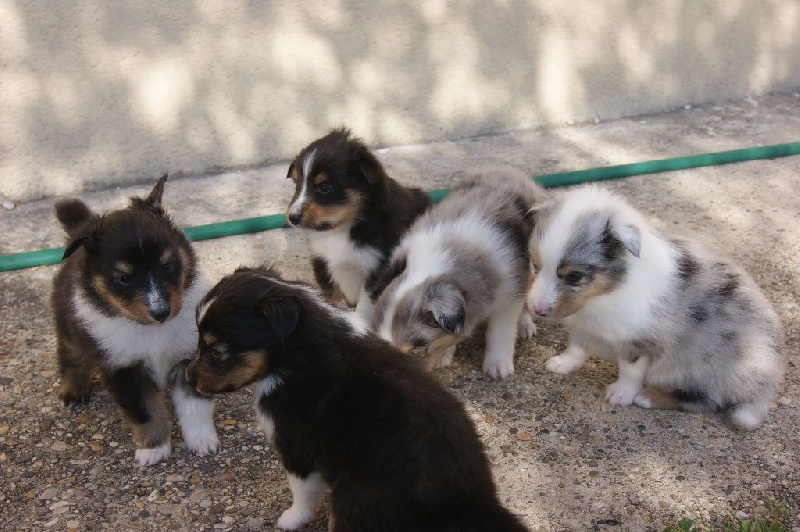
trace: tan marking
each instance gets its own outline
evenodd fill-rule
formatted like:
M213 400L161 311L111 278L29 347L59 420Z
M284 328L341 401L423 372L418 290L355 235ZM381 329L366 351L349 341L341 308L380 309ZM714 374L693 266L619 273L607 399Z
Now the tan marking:
M92 279L92 283L98 295L124 316L138 323L145 325L152 323L154 321L150 315L144 300L145 295L140 293L129 303L111 293L104 277L97 275Z
M166 249L161 255L159 259L159 262L163 265L167 264L173 257L173 251L170 249Z
M536 270L539 270L541 266L541 258L538 250L535 245L530 251L531 263Z
M150 418L146 423L142 424L137 423L126 415L128 422L131 427L134 440L138 448L154 448L170 440L172 426L170 416L164 404L163 393L160 391L149 392L144 398L145 404L145 409Z
M324 172L319 172L315 177L314 181L314 185L317 186L322 183L327 181L328 179L328 175Z
M573 314L583 308L590 299L606 294L616 289L619 284L606 274L597 273L591 283L582 286L580 291L575 292L567 288L556 303L553 310L553 316L560 319ZM558 270L561 271L568 267Z
M297 165L295 164L291 166L290 178L296 183L299 177L299 174L296 167Z
M237 390L265 376L267 369L267 352L259 350L254 350L230 356L236 356L239 362L230 372L223 374L216 374L208 361L208 357L202 355L192 363L192 370L196 378L196 388L203 393L217 393L233 389Z
M131 275L134 271L133 266L129 263L122 261L118 261L115 265L115 270L122 274L126 274Z
M354 220L362 206L362 198L353 190L347 192L348 197L348 201L344 204L333 206L323 206L315 202L309 203L303 211L302 225L314 227L326 224L334 228Z
M442 357L446 349L456 344L459 336L448 333L444 333L436 338L436 339L428 345L428 356L426 362L427 369L434 369Z
M648 399L652 405L651 408L673 410L682 410L681 403L676 400L672 395L662 388L650 386L644 389L640 394Z
M210 333L203 333L202 337L205 344L209 346L214 344L217 342L217 338L213 335Z

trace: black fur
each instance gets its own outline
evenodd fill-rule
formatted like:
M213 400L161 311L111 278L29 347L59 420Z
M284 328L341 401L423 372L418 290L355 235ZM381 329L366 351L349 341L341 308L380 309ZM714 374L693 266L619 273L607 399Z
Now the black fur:
M304 180L308 182L307 186L309 201L327 208L338 208L348 206L351 200L347 193L356 193L360 199L360 207L349 229L349 237L356 248L367 247L378 251L381 259L371 275L377 275L402 236L418 216L430 206L431 200L421 189L404 187L388 175L383 166L360 139L354 137L347 128L338 128L311 143L301 151L290 165L287 176L297 175L296 191L291 203L300 195ZM335 278L331 277L332 269L324 257L312 257L315 279L327 295L334 291L328 287L336 284ZM324 194L320 193L314 185L315 180L321 172L327 176L326 183L331 189ZM304 218L289 221L301 227L313 230L326 230L331 228L325 225L317 227L304 225ZM302 175L304 158L313 151L314 159L307 175Z
M319 300L307 285L284 281L271 269L240 269L220 281L205 298L212 302L198 325L201 340L197 356L187 372L190 381L203 380L197 368L212 368L213 372L233 371L243 353L261 352L265 358L264 370L254 373L249 383L273 376L281 380L274 390L258 399L257 407L274 422L274 444L288 472L303 478L317 471L331 489L331 515L337 531L484 531L525 530L524 526L500 504L480 439L462 405L429 374L389 344L370 333L357 334L341 314ZM208 334L227 347L224 365L212 363L212 347L202 340Z

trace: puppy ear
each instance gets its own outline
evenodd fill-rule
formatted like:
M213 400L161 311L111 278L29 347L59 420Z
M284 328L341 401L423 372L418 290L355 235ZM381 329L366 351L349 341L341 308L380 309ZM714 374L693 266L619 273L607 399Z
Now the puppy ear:
M387 178L386 173L382 165L374 155L368 151L365 151L361 157L359 163L359 167L363 176L370 184L374 184L381 180Z
M76 199L66 199L57 201L54 206L55 213L58 220L67 233L71 234L92 220L97 218L96 214L92 212L86 204L80 200Z
M166 172L157 182L152 190L145 200L145 203L149 206L157 209L161 209L161 202L165 184L168 178L168 174Z
M293 173L295 169L295 161L292 161L289 166L287 172L286 178L288 179L291 178Z
M278 339L282 342L286 340L295 330L299 319L300 309L299 305L293 300L289 298L280 298L278 299L272 299L261 303L260 309Z
M638 227L633 224L616 221L612 219L609 223L609 229L612 236L617 240L636 258L640 258L641 237L641 233Z
M63 254L61 260L64 260L73 254L82 246L83 246L88 239L88 235L81 235L76 238L70 240L66 246Z
M466 303L463 295L458 287L452 283L446 282L441 282L430 287L426 297L426 308L431 314L437 324L442 328L452 334L458 334L464 326L466 314Z

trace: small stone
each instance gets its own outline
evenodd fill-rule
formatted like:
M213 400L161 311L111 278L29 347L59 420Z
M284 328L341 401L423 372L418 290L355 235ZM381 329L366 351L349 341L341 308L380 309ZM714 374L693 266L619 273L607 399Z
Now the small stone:
M234 480L236 474L232 471L226 471L216 476L217 479L225 481L230 481Z
M211 500L205 499L207 500L204 500L200 501L199 506L202 508L210 508L212 505L213 504Z
M530 434L526 433L527 432L523 432L518 434L517 434L516 438L520 441L529 441L530 439Z
M576 447L572 445L565 445L563 450L566 452L574 452L576 451Z
M496 418L497 417L493 414L487 414L484 419L486 423L493 423Z
M753 510L755 514L760 515L764 515L768 512L767 508L763 505L757 505L759 506L755 506Z
M511 392L507 391L506 391L501 396L503 400L509 401L513 399L513 395Z
M41 500L50 500L55 498L58 494L58 489L56 488L47 488L40 494L38 498Z
M237 424L237 420L235 419L223 419L225 420L221 420L219 423L224 426L227 425L235 425Z
M103 448L102 444L95 442L88 444L92 451L97 452L101 451Z
M57 441L51 446L51 450L58 452L60 452L64 451L68 449L68 445L62 441Z
M665 501L660 501L659 503L659 507L663 510L665 510L669 508L669 503Z
M14 202L10 200L4 200L2 203L3 208L7 210L13 210L16 206Z
M263 528L265 522L263 518L250 518L246 521L245 526L250 529L259 529Z
M725 491L726 496L727 495L731 495L733 493L735 488L734 485L728 485Z
M184 478L182 475L178 474L170 474L172 475L168 475L166 480L169 482L184 482Z
M76 530L80 527L80 522L76 520L69 520L71 521L67 521L67 528L72 530Z
M235 518L234 518L230 516L226 516L222 518L223 523L230 525L231 524L234 522L235 522Z
M51 505L49 508L52 511L69 506L69 502L67 501L62 500Z

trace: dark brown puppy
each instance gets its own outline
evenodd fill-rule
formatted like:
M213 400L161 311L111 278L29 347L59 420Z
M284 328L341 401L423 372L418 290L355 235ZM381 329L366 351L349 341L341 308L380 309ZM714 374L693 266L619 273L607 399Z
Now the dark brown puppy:
M369 318L369 285L385 263L393 249L414 220L428 208L431 202L427 195L419 189L404 187L387 175L382 165L360 140L352 136L349 130L341 127L316 140L302 150L290 165L286 176L296 183L296 190L287 210L287 219L292 225L308 230L312 254L312 265L317 283L328 300L334 302L341 296L349 306L357 306L365 319Z
M59 395L66 406L88 399L92 374L96 368L131 426L137 448L136 457L143 466L155 463L170 455L171 422L162 397L165 389L174 381L173 398L187 447L202 454L216 452L218 442L213 423L213 402L196 395L192 387L183 385L183 366L176 372L171 371L192 356L197 338L194 309L207 288L198 271L192 246L160 205L167 175L160 179L146 199L132 198L129 207L102 215L94 214L80 199L61 200L55 204L56 215L68 235L63 265L54 279L52 305L56 327L58 364L61 381Z
M283 281L272 269L240 269L220 281L206 296L198 310L199 352L187 369L187 379L202 393L228 392L256 382L257 418L283 460L293 497L293 504L278 520L277 527L294 530L311 521L326 489L331 488L331 529L347 531L522 531L526 528L500 504L480 439L462 404L446 391L437 380L389 344L364 329L350 313L326 304L316 291L303 283Z

